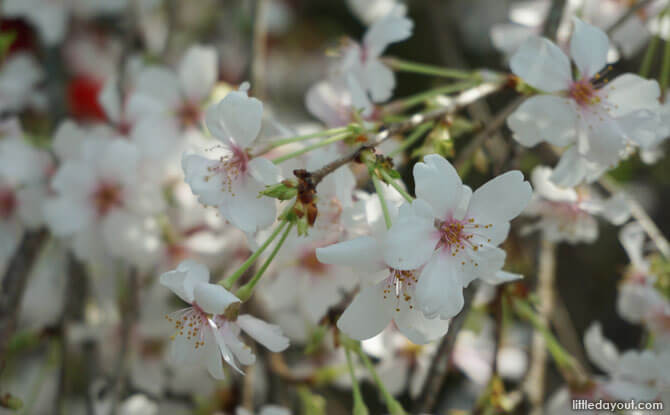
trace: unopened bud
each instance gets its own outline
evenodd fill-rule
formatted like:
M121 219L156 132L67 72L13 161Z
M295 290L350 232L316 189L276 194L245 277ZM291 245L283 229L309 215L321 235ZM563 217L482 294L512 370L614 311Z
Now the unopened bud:
M260 192L260 194L266 196L278 199L279 200L288 200L292 199L296 197L298 191L297 187L297 183L293 180L285 180L280 183L274 185L266 186L266 189Z

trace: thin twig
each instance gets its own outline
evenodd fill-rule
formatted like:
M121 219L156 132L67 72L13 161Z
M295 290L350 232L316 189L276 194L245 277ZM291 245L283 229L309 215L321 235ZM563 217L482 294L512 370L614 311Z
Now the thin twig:
M545 383L548 353L546 347L546 341L543 333L536 329L533 333L532 343L531 362L525 383L525 389L531 405L531 415L542 415L545 391ZM556 261L556 248L555 244L546 240L541 240L539 259L538 281L536 289L540 303L539 308L540 319L545 326L550 321L554 306L554 292Z
M605 175L600 178L598 183L611 194L623 193L630 210L632 216L638 221L665 259L670 259L670 244L667 239L644 209L640 203L629 195L610 177Z
M472 305L472 301L476 290L474 283L464 290L464 306L460 313L452 319L448 332L442 340L436 351L421 392L418 399L414 402L411 413L433 413L437 402L438 395L444 384L449 370L451 353L455 344L457 336L463 326Z
M115 366L116 370L112 379L112 413L114 413L120 401L125 389L125 378L128 365L128 355L130 346L132 331L138 316L139 306L139 278L137 270L134 267L129 270L124 296L121 301L121 314L122 312L120 335L120 347Z
M607 28L606 33L610 35L623 24L642 8L643 8L650 4L652 0L641 0L630 6L626 13L618 18L611 26Z
M461 152L455 163L455 166L459 171L474 154L477 149L496 131L504 125L509 115L512 114L525 99L525 97L518 97L507 105L504 109L497 113L495 117L487 124L483 131L473 138Z
M557 33L559 27L561 23L566 5L566 0L553 0L546 19L543 29L543 36L554 39Z
M47 229L39 229L35 231L29 231L25 233L17 249L8 264L2 280L2 285L0 295L0 374L6 363L7 346L15 330L18 317L19 307L26 287L29 274L35 263L44 244L48 237Z

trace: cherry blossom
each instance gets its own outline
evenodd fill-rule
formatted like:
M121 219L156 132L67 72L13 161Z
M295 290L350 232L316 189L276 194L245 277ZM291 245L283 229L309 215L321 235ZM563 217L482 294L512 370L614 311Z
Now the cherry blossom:
M209 283L209 270L201 264L188 260L181 263L175 270L167 272L160 277L161 284L169 288L190 306L170 314L165 318L174 323L175 332L172 338L170 358L173 362L195 365L203 365L215 379L225 378L221 358L236 370L241 372L237 362L245 365L254 364L255 356L239 337L241 330L272 351L278 353L288 347L288 339L282 335L279 327L269 324L249 315L237 315L239 299L220 285Z
M404 40L411 36L413 25L412 21L406 17L390 14L375 22L364 35L362 44L353 42L344 48L340 71L344 74L351 75L369 96L373 102L382 102L389 99L395 86L395 78L393 72L383 64L379 58L383 52L390 44Z
M428 317L447 319L457 314L463 306L462 288L476 278L493 283L505 281L509 275L500 273L505 260L505 251L497 247L506 237L510 226L508 222L521 213L531 199L531 187L519 171L510 171L487 182L473 193L469 187L463 185L454 167L445 159L437 155L429 155L413 167L417 198L408 209L403 210L390 230L383 247L383 256L388 266L400 271L414 271L423 266L418 276L414 274L416 306Z
M95 136L88 137L78 145L75 136L70 146L63 144L59 153L71 157L63 160L50 183L55 194L44 204L44 212L47 224L55 235L61 237L71 237L75 251L81 259L99 258L110 253L114 256L142 262L156 250L158 243L143 236L142 230L148 217L162 209L162 200L159 188L143 175L140 154L137 147L128 142Z
M546 38L533 37L522 45L512 58L510 64L513 72L531 86L546 93L528 98L508 119L508 124L518 142L525 146L534 146L543 140L560 147L573 146L562 158L552 177L552 181L563 186L573 186L585 179L590 180L598 176L597 170L603 171L617 164L629 145L647 146L656 136L654 131L658 122L654 112L658 107L659 88L657 83L632 74L621 75L610 82L599 72L605 68L609 41L605 32L574 18L574 30L570 45L570 53L579 71L578 77L573 78L569 59L556 45Z
M574 243L585 242L590 243L596 240L598 235L597 215L607 219L615 225L621 225L629 218L630 213L621 193L604 200L587 187L583 186L576 188L560 188L551 182L552 169L544 166L538 166L533 171L531 177L534 190L533 197L524 214L538 218L534 223L525 227L524 232L530 232L540 230L544 238L552 242L564 242Z
M219 103L208 108L206 115L206 123L210 133L221 142L222 155L217 159L211 159L195 154L184 154L182 164L186 181L203 204L217 207L224 218L243 231L253 233L272 224L275 220L276 208L275 200L257 196L266 185L275 184L279 178L279 169L270 161L262 157L251 158L248 151L261 131L262 103L257 99L248 97L246 91L232 91Z
M27 107L43 107L45 102L45 97L37 90L38 84L44 77L43 71L34 57L28 53L22 52L8 56L4 62L0 67L0 113L7 112L21 111Z

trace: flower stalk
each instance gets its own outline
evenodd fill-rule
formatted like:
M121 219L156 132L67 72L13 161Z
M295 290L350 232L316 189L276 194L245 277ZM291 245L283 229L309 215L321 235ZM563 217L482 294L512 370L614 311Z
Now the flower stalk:
M398 72L407 72L456 79L473 79L477 80L481 77L478 73L442 67L419 63L393 58L384 58L383 62L392 69Z
M248 300L252 294L255 286L276 256L287 238L294 224L291 222L285 230L277 244L268 258L263 264L250 281L238 289L236 293L237 297L242 301Z
M233 274L218 283L225 288L230 290L237 280L241 277L272 242L287 224L287 220L283 220L266 240Z
M274 164L279 164L283 162L314 150L320 148L324 147L329 145L346 139L350 137L352 133L348 131L335 135L324 140L318 143L313 144L296 151L289 153L279 157L272 160Z

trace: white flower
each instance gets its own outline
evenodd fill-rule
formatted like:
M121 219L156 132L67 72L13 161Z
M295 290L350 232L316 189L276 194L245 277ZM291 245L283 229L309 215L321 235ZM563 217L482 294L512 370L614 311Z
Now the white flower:
M510 22L499 23L492 26L490 32L491 41L496 48L507 55L512 55L529 37L539 35L551 7L551 1L547 0L532 0L528 1L521 1L515 2L509 5L509 18Z
M274 222L276 213L276 204L274 199L259 196L259 192L267 185L276 183L279 178L279 170L270 160L260 157L250 159L247 149L254 143L261 129L262 104L258 99L248 97L245 91L232 91L219 103L208 108L206 115L207 128L222 144L223 155L216 161L194 154L183 155L182 164L186 181L203 204L218 207L223 217L242 230L251 233L268 226Z
M81 143L77 153L76 140L70 144L60 139L59 153L71 157L64 160L50 182L55 195L44 204L45 219L52 232L58 237L73 237L74 250L81 259L93 259L100 251L131 260L141 260L155 251L157 244L142 237L146 218L162 209L163 203L159 187L144 177L139 151L130 143L120 140L90 136Z
M614 224L620 225L629 219L630 213L621 193L603 201L589 189L585 187L574 188L561 188L551 182L552 169L544 166L538 166L533 170L531 177L534 190L533 197L524 214L538 218L536 222L524 228L524 232L540 230L544 238L552 242L564 242L574 243L585 242L589 243L595 241L598 235L598 225L596 216L602 216Z
M223 379L224 373L221 358L235 369L241 372L237 364L249 365L255 363L255 356L248 347L240 340L239 335L241 330L273 352L280 352L288 347L288 339L283 336L279 328L249 315L237 315L236 305L240 300L220 285L209 283L209 270L201 264L188 260L183 262L174 270L161 275L160 282L171 290L190 306L170 314L167 319L175 324L175 333L172 337L170 357L173 363L184 363L204 366L214 378Z
M161 67L150 67L138 74L135 84L135 88L129 98L128 107L129 112L140 117L150 115L170 115L179 120L183 126L197 126L201 119L201 106L208 97L218 78L218 61L216 51L213 47L195 45L189 48L182 58L176 73L169 69Z
M327 127L333 127L344 126L354 121L354 112L360 109L362 117L366 118L372 115L373 111L373 106L366 94L353 76L348 76L346 79L337 77L319 82L311 87L307 92L305 98L305 103L309 112L324 123Z
M586 350L588 356L595 365L609 375L609 379L599 383L598 388L606 396L619 400L628 400L632 399L645 400L653 400L666 390L670 383L670 352L655 352L651 350L645 350L641 351L631 350L621 354L615 345L605 338L602 333L602 329L599 323L593 323L585 333L584 342Z
M510 171L487 182L473 193L469 187L463 185L454 167L445 159L437 155L429 155L413 167L417 198L409 209L405 209L394 223L385 241L384 256L387 265L398 270L414 270L424 265L416 285L416 305L430 318L440 316L443 320L455 316L463 306L462 288L477 278L493 283L506 281L511 275L500 272L507 254L497 246L505 240L510 226L509 221L519 215L531 198L532 188L519 171Z
M37 85L44 77L43 71L34 57L26 53L19 53L8 56L0 68L0 113L9 112L20 111L27 107L31 106L38 107L44 103L44 96L36 91Z
M53 165L52 159L46 151L35 148L24 138L23 133L17 119L10 119L0 123L0 270L4 263L14 251L25 229L33 229L41 225L44 220L41 207L48 193L47 182L47 176Z
M364 36L362 44L352 42L344 51L341 70L345 76L350 74L370 97L373 102L382 102L389 99L395 86L395 78L393 72L382 63L379 59L382 53L390 44L404 40L411 36L414 23L406 17L390 14L376 22L370 27Z
M515 139L525 146L533 146L544 140L556 146L576 146L575 150L562 158L551 180L563 186L572 186L586 178L592 179L594 169L602 171L616 164L625 154L626 147L631 144L645 146L656 139L655 129L658 124L658 117L654 112L659 106L658 100L660 93L657 82L648 80L632 74L625 74L609 82L599 72L605 67L609 42L606 34L599 29L574 19L575 26L570 45L570 52L579 71L578 77L574 80L569 58L549 39L534 37L525 42L512 58L510 64L513 72L531 86L547 93L528 98L508 119L508 124L514 134Z
M347 5L355 16L361 20L364 24L369 25L392 14L398 16L404 16L406 13L406 6L397 0L347 0Z

